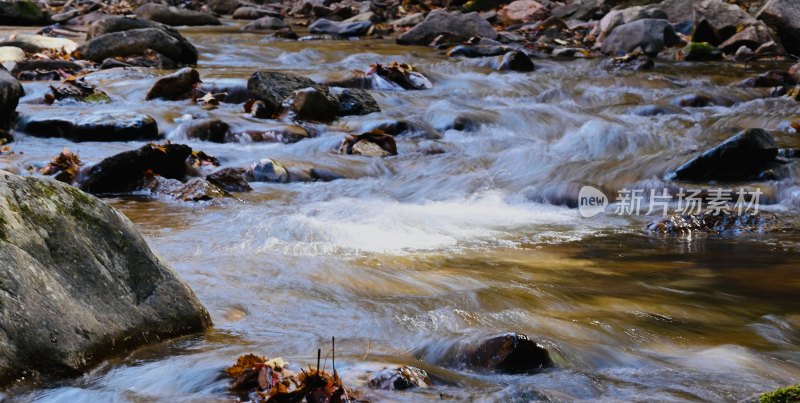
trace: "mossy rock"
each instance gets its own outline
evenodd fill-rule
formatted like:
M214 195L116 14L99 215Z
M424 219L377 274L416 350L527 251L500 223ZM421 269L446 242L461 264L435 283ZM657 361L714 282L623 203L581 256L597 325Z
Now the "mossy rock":
M0 2L0 24L5 25L34 25L43 23L47 20L46 16L35 2L28 0L13 0L11 1L4 1Z
M760 403L795 403L800 402L800 384L797 385L780 388L772 392L761 394L757 400Z
M707 42L690 42L687 46L683 48L681 52L684 57L684 60L689 61L714 61L723 59L723 55L721 50Z

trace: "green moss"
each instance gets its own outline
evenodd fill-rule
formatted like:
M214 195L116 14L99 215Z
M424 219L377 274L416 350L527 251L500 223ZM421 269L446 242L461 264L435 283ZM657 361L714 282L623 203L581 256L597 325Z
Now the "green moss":
M761 394L758 399L758 402L763 403L795 403L800 402L800 384L794 386L790 386L778 389L772 392Z
M21 0L14 3L16 12L19 16L25 19L32 21L38 21L42 19L43 15L39 7L33 1L27 0Z
M690 42L684 49L685 52L699 52L708 53L713 52L717 49L714 46L706 42Z

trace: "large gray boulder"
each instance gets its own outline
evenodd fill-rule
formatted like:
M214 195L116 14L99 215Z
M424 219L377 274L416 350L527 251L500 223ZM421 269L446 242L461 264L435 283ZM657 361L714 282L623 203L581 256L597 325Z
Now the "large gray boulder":
M189 26L212 25L222 25L218 18L206 13L154 3L145 3L136 9L134 12L138 17L172 26Z
M776 30L785 49L790 53L796 55L800 55L800 2L793 0L769 0L757 14L757 18L763 21L770 27Z
M624 9L613 10L606 14L595 27L592 32L598 38L597 41L601 43L605 40L616 27L622 25L630 23L634 21L645 19L667 19L667 14L663 11L657 8L651 7L635 6Z
M72 187L52 180L20 177L0 170L0 383L7 383L25 375L66 376L77 375L107 357L122 354L142 344L202 331L211 325L210 317L189 287L179 279L174 271L150 250L143 238L127 218L103 202Z
M641 19L623 25L617 26L603 43L601 49L603 53L608 54L629 53L640 47L646 55L654 56L666 47L670 47L680 44L681 40L677 35L668 20L664 19Z
M695 28L692 41L695 42L707 42L717 46L731 37L744 27L754 24L757 20L743 9L736 5L727 3L720 0L703 0L694 3L693 7Z
M436 10L431 12L423 22L398 37L396 43L403 45L427 45L440 35L444 35L449 40L455 42L460 42L473 37L482 37L492 39L496 38L497 34L492 25L477 13L475 12L464 14L456 12L452 13L442 10Z
M76 52L78 57L97 62L101 62L107 58L122 56L140 55L149 49L157 52L175 62L181 64L192 65L197 63L198 54L194 46L181 36L176 36L169 32L160 28L139 28L109 33L98 36L79 46Z
M17 79L2 67L0 67L0 130L6 130L11 127L16 115L15 111L19 100L24 94L23 87Z

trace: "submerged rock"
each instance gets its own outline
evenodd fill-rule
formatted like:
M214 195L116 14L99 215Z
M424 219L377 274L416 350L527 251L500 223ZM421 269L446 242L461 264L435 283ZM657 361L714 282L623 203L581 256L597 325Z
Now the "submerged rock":
M201 12L154 3L144 3L133 12L140 18L157 22L172 26L187 26L210 25L221 25L221 23L215 16Z
M230 132L230 126L223 121L217 118L210 118L206 119L195 119L180 125L179 130L183 131L187 138L220 143L225 143Z
M136 188L137 184L147 175L157 175L165 178L183 180L186 176L187 168L186 161L193 151L187 145L169 144L149 144L137 149L124 152L105 159L92 167L79 179L80 187L84 191L95 194L128 192Z
M553 362L547 350L523 334L515 333L507 333L476 339L461 340L439 350L434 345L417 353L423 359L432 360L437 363L458 368L468 368L476 370L491 371L506 373L525 373L539 370L553 366Z
M319 19L309 26L309 32L313 34L326 34L344 37L356 37L366 35L372 26L371 21L347 22L336 22L325 19Z
M136 186L137 190L145 190L156 196L164 196L178 200L190 202L208 201L221 198L227 198L232 196L216 185L206 180L200 178L196 178L184 183L176 179L170 179L159 176L146 176L141 183Z
M139 113L114 111L83 114L76 117L58 117L52 118L46 117L22 116L16 129L34 136L43 137L59 137L78 142L87 141L117 141L154 140L159 137L156 121L148 115Z
M0 68L0 130L7 130L11 128L16 117L16 109L20 98L24 95L24 91L20 82L3 68Z
M528 55L520 51L511 51L499 57L493 62L492 66L495 70L504 71L530 72L535 70L535 65Z
M246 170L241 168L223 168L212 173L206 176L206 180L214 184L220 188L228 192L247 192L252 190L251 186L246 182L245 175Z
M412 29L404 33L397 38L397 43L403 45L427 45L433 41L437 36L444 35L449 40L453 42L461 42L472 37L483 37L491 39L495 39L497 34L492 25L477 13L473 12L465 14L457 13L450 13L444 10L433 10L426 18L423 22L417 25Z
M108 58L121 57L144 54L148 50L155 51L174 62L189 65L197 64L198 51L182 37L177 37L169 32L160 28L138 28L123 31L104 34L90 40L77 48L75 52L77 57L97 62L101 62Z
M289 182L291 178L289 172L283 164L277 161L266 158L254 163L244 172L244 178L253 182L275 182L284 183Z
M4 384L20 377L35 378L37 374L48 376L76 376L108 357L121 355L142 344L202 331L211 325L211 319L190 288L177 277L176 273L152 252L143 238L127 218L103 202L72 187L55 181L20 177L7 173L0 173L0 274L4 290L0 295L0 380Z
M410 366L404 366L395 368L386 368L371 375L368 380L368 383L371 388L386 390L405 390L413 388L428 388L432 383L428 375L424 370Z
M192 68L187 67L181 69L176 72L160 78L153 85L148 92L145 99L148 100L159 98L167 100L181 100L191 98L194 91L202 82L198 72Z
M396 142L393 136L377 132L372 132L359 135L348 136L343 141L339 150L339 154L354 155L359 155L371 157L383 157L397 155L397 149Z
M772 136L766 131L762 129L749 129L738 133L709 150L683 164L670 175L672 179L683 181L733 181L754 179L774 162L778 152L777 146Z
M244 30L278 30L285 29L289 27L287 23L282 19L272 16L265 16L249 23L241 28Z
M734 212L722 210L717 216L709 213L677 215L656 219L647 224L646 228L649 232L672 235L688 235L694 233L745 233L756 232L760 233L767 232L777 228L779 219L774 214L761 211L757 215L749 212L740 215Z

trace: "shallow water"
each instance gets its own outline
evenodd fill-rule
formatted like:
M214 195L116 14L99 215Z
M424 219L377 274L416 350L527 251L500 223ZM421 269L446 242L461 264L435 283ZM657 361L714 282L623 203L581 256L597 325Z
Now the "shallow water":
M337 337L337 368L348 383L377 401L468 400L488 401L583 400L733 401L800 380L800 234L790 230L769 234L672 238L647 235L641 229L649 217L619 217L609 213L586 220L569 206L583 183L598 186L611 196L620 188L662 189L665 173L741 128L760 127L773 131L781 147L800 147L800 139L789 123L800 119L800 106L794 101L763 98L765 91L736 89L727 85L773 65L756 66L748 73L742 65L658 63L655 72L610 74L598 68L599 60L539 61L533 74L491 72L484 60L445 59L440 52L426 48L395 46L390 40L280 42L259 34L241 33L235 23L227 27L182 29L202 53L198 69L205 82L242 83L257 69L291 71L322 81L345 78L350 70L393 61L413 62L434 81L434 89L417 92L372 92L384 112L317 127L320 136L293 144L216 144L185 140L177 126L182 115L219 117L240 130L278 125L244 116L241 105L225 105L210 112L187 102L141 101L155 76L150 71L122 77L99 72L91 77L116 101L93 110L144 112L155 117L166 137L219 157L224 166L242 166L265 157L326 168L353 178L326 183L259 184L233 201L194 204L141 198L108 200L138 225L152 246L188 282L211 313L216 327L203 335L152 345L109 361L79 379L6 392L11 401L231 401L219 371L245 352L284 357L296 366L313 362L317 348L329 350L331 336ZM498 375L456 370L443 366L445 348L461 338L503 331L523 332L549 348L558 367L531 375ZM399 156L381 159L337 155L335 151L346 132L361 132L389 119L401 119L438 129L442 138L403 138L398 140ZM68 147L90 163L143 143L77 143L18 135L13 154L0 156L2 166L22 173ZM434 390L403 392L368 391L363 384L368 371L397 363L424 368L444 382ZM800 202L799 169L797 163L786 166L779 181L740 185L761 187L763 208L777 212L789 227L796 227ZM27 94L19 110L23 114L87 113L84 105L38 106L49 83L25 83ZM676 100L692 93L713 98L719 106L681 109ZM676 113L642 117L636 111L647 105L661 105ZM468 115L475 126L463 131L448 129L459 115Z

